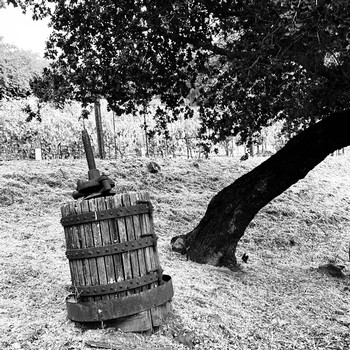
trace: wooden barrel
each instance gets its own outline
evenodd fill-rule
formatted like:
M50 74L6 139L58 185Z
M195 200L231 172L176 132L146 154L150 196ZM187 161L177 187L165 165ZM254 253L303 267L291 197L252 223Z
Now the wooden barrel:
M76 322L82 323L87 326L95 327L99 325L116 327L126 331L132 331L136 332L149 331L158 326L171 310L171 300L173 293L171 278L162 274L157 251L157 237L154 232L152 212L152 206L147 192L118 194L112 196L72 202L61 207L62 218L61 222L64 228L67 249L66 254L69 261L72 285L72 294L67 297L67 306L68 318Z

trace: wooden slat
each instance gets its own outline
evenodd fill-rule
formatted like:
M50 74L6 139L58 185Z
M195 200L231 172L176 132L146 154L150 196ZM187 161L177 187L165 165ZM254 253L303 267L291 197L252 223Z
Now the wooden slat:
M107 284L110 283L114 283L116 282L116 278L115 274L114 267L113 257L110 255L104 257L104 261L106 274ZM99 223L101 238L101 243L103 246L112 244L112 240L111 238L109 226L109 222L106 220L104 220ZM107 209L107 205L104 197L100 198L95 199L95 201L97 206L97 210L105 210Z
M147 272L153 271L159 269L160 267L158 257L155 257L155 254L158 254L156 245L155 247L150 247L146 248L146 264ZM141 217L141 222L143 227L142 231L144 235L145 234L149 235L154 234L154 228L152 216L149 214L142 214ZM148 192L140 192L139 194L139 198L140 200L149 201L150 197Z
M85 277L84 277L82 261L78 261L76 264L76 271L75 269L76 274L74 279L73 286L78 285L85 284ZM81 248L81 239L79 239L79 232L77 228L78 227L72 227L70 231L71 239L72 249L77 249ZM66 208L68 212L68 215L75 214L76 210L75 204L76 203L72 202L68 204Z
M145 261L146 272L154 271L160 268L159 262L157 265L158 259L154 259L154 247L148 247L143 249ZM141 214L139 218L140 225L142 234L147 235L154 234L154 230L153 221L150 220L150 214ZM163 310L157 307L149 311L150 318L152 323L152 327L157 327L158 320L158 316ZM136 194L137 200L150 201L149 192L141 192ZM148 288L156 288L158 285L158 283L152 283ZM155 317L151 316L153 311L154 316Z
M107 278L105 261L105 257L97 257L96 259L98 284L107 284ZM99 247L102 246L102 240L100 222L94 222L90 224L92 229L94 244L95 247ZM87 201L89 211L96 211L97 209L97 201L96 199L92 199ZM108 299L108 297L106 296L101 296L99 297L95 297L97 301L98 300ZM90 225L85 225L88 226Z
M139 271L141 276L145 275L147 273L146 266L144 249L139 249L137 252L138 261L139 265ZM133 225L134 229L134 233L135 239L137 239L141 238L142 233L142 229L140 219L140 215L133 215L132 218ZM138 197L137 199L137 194L133 192L129 194L129 198L131 206L132 205L136 205L137 203ZM147 290L147 286L141 288L142 291Z
M89 238L87 238L88 232L85 232L85 226L80 224L77 228L80 238L81 248L85 248L89 246L89 247L94 243L89 242ZM90 266L89 260L87 259L82 259L81 261L83 268L83 272L85 281L84 285L92 285ZM76 202L75 208L75 212L79 214L83 212L82 204L78 202ZM83 300L81 301L92 301L95 299L92 297L85 297L81 299Z
M97 265L97 259L93 258L88 260L89 264L91 285L97 285L100 283L99 280L99 273ZM94 233L92 229L92 225L90 224L85 224L87 225L83 225L85 234L86 247L95 247ZM87 201L83 200L80 205L81 205L81 210L82 212L86 212L90 211L89 208L89 201ZM99 297L94 297L94 300L101 300L101 298Z
M137 251L130 251L131 269L133 278L138 277L140 277L139 261L138 260ZM127 238L128 241L135 240L135 234L133 220L131 216L127 216L129 217L125 217L126 230ZM129 194L121 194L121 199L123 206L130 206L130 199ZM134 293L138 293L140 292L140 288L138 288L133 291Z
M143 249L142 250L144 255L145 263L145 267L146 273L151 272L152 270L151 260L150 255L150 248L148 247ZM142 235L146 235L151 234L148 229L148 227L146 224L146 222L145 215L141 214L140 216L139 214L139 220L140 224L141 232ZM144 200L142 194L143 193L137 193L137 200Z
M74 248L75 248L73 242L73 227L66 227L64 228L66 247L67 249ZM78 285L78 280L77 261L69 261L69 264L71 276L72 285ZM66 205L61 207L61 212L62 216L68 216L69 214L69 209L68 205Z
M122 258L124 275L124 279L131 279L132 277L132 273L130 256L130 252L126 252L126 253L121 254ZM119 238L120 242L124 242L128 241L125 222L125 218L118 218L116 221L117 225ZM120 195L115 195L113 197L115 204L116 208L122 206L122 203ZM132 293L128 291L126 295L131 294L133 294Z
M153 252L152 264L153 262L155 270L160 268L160 264L158 250L158 245L153 246L155 247L150 247L150 248ZM155 231L154 226L153 213L148 214L150 215L145 215L146 221L148 221L148 224L151 232L154 233ZM144 199L145 197L147 201L150 201L150 196L148 192L143 192Z
M143 327L143 331L147 330L152 331L153 327L152 326L152 319L151 310L147 310L138 315L141 317L137 319L137 327L141 329L143 325L147 325L148 328ZM141 276L146 275L147 272L146 267L145 253L145 249L137 249L137 257L139 265L139 271ZM134 229L134 235L135 239L141 238L142 234L143 234L140 219L140 215L132 215L132 221ZM138 195L134 192L129 193L129 197L130 205L136 205L138 200ZM149 286L145 286L141 288L141 292L147 290Z
M124 273L122 258L121 254L114 254L112 257L114 265L114 274L116 282L119 282L125 280ZM118 224L116 220L114 219L110 219L112 220L107 220L109 227L109 231L110 235L111 243L120 243L120 240L118 230ZM116 207L116 204L114 199L115 198L110 196L105 198L106 205L107 209ZM124 292L122 293L116 293L111 296L112 298L116 298L120 296L124 296L127 294Z
M149 310L152 324L152 328L159 327L165 318L169 311L171 307L171 303L166 303L166 304L153 308ZM160 269L160 265L158 255L158 251L157 246L153 247L149 247L145 249L145 255L151 270L155 270ZM154 228L153 217L152 213L150 214L141 214L141 224L144 228L143 229L146 234L154 234ZM139 200L150 201L150 197L148 192L141 192L136 195L139 197ZM155 283L150 287L155 288L158 286L158 283Z

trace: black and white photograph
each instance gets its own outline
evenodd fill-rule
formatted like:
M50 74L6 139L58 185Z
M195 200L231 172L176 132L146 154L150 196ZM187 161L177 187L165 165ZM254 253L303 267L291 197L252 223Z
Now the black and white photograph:
M350 350L350 0L0 0L0 350Z

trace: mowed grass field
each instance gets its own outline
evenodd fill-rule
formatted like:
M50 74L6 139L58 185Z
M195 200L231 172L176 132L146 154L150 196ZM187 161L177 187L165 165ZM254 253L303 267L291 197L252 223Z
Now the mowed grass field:
M207 160L157 159L162 169L159 174L150 174L147 170L148 159L132 159L97 161L97 167L115 180L117 192L146 190L150 192L154 208L155 230L159 237L158 243L160 261L165 273L172 276L174 285L173 314L159 331L153 335L129 334L113 329L83 330L67 319L65 301L70 283L70 274L65 252L64 232L60 224L60 208L64 203L74 200L70 196L78 179L87 179L86 160L24 161L0 161L0 349L91 349L91 341L104 343L106 348L119 349L350 349L350 278L339 279L322 272L316 268L323 263L345 264L345 274L350 274L349 255L350 227L350 157L346 154L342 156L330 156L303 179L263 209L251 223L239 246L238 255L249 254L248 264L241 262L240 270L234 272L225 268L196 264L170 250L170 237L188 232L194 228L204 213L208 202L215 193L261 162L264 158L254 158L243 162L230 158L215 158Z

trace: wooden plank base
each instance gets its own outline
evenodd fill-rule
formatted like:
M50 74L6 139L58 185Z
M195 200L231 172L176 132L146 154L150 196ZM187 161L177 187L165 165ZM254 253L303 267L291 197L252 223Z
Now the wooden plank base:
M113 320L109 320L104 322L88 322L84 323L76 322L77 326L83 329L90 329L113 328L126 332L144 333L142 332L152 333L165 323L166 318L172 313L172 309L171 302L167 302L167 303L161 306L155 308L138 314L123 318Z

